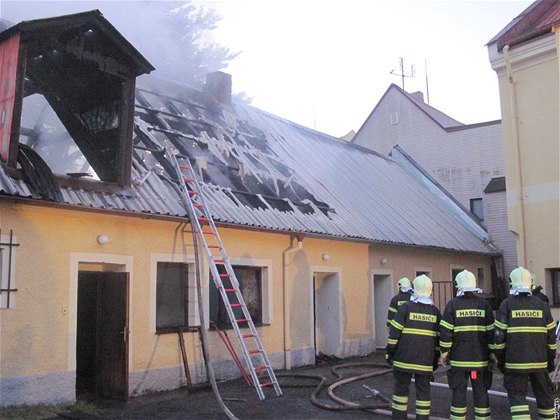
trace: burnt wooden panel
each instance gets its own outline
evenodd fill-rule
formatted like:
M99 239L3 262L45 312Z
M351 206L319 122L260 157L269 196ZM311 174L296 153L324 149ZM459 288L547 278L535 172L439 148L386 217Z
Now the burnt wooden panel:
M10 139L16 89L17 67L20 41L20 35L17 34L0 43L0 155L5 162L8 162L10 149Z

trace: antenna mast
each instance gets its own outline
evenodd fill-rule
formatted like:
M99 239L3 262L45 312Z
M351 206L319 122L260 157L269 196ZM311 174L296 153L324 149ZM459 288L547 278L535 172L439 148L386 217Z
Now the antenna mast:
M400 74L399 72L398 74L395 70L391 70L390 74L397 76L400 76L402 81L402 89L405 90L405 77L414 77L415 73L415 69L414 65L411 65L410 70L410 74L405 74L404 69L404 60L401 56L399 59Z

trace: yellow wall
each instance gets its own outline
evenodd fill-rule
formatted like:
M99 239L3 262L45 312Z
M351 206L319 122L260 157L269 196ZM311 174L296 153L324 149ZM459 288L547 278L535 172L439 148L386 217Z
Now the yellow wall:
M551 295L551 284L545 269L560 268L560 102L558 48L557 34L553 33L513 47L508 52L496 53L494 44L489 46L490 60L499 80L508 200L508 222L510 229L516 233L519 264L527 268L536 275L537 279L544 287L547 294Z
M12 229L17 238L15 281L15 308L0 310L2 378L37 377L55 372L72 372L76 369L77 269L128 271L130 276L130 321L129 366L131 382L129 392L133 394L168 385L154 385L146 380L146 372L175 372L178 377L183 369L177 334L155 334L155 268L159 259L181 261L183 257L180 237L175 237L180 222L137 218L1 202L0 223L3 234ZM337 338L334 353L342 358L373 351L375 329L372 323L372 268L391 269L393 284L403 275L412 276L415 269L430 268L436 280L449 279L451 265L458 264L475 271L477 266L484 265L490 279L490 258L416 248L379 245L305 237L300 245L287 234L272 233L226 228L218 228L232 264L267 265L269 281L269 324L257 327L265 349L275 369L315 363L313 297L327 280L331 291L324 296L332 301L337 313L327 323ZM186 332L185 340L189 365L196 366L195 382L205 375L198 332ZM232 358L215 332L208 332L212 359L231 364ZM108 235L109 243L100 246L96 240L99 234ZM193 248L189 244L186 248L188 263L193 261ZM204 285L204 310L208 310L208 290ZM202 269L204 282L208 281L208 267ZM380 257L387 258L387 263L381 266ZM325 340L333 340L329 333ZM232 331L228 334L235 341Z

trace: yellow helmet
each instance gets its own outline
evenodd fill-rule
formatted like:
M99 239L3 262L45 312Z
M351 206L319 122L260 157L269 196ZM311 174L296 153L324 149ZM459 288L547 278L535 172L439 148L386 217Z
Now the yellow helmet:
M432 294L432 282L430 278L423 274L416 277L413 282L415 295L422 297L430 297Z
M530 272L526 269L522 267L518 267L511 272L509 277L510 281L510 294L526 293L530 293L531 289L532 277Z
M480 292L481 290L476 287L476 279L475 275L471 272L467 270L464 270L456 275L455 280L457 287L458 291L457 295L460 296L465 292Z
M406 277L404 277L400 279L397 284L400 290L404 292L405 292L411 289L411 284L410 280Z

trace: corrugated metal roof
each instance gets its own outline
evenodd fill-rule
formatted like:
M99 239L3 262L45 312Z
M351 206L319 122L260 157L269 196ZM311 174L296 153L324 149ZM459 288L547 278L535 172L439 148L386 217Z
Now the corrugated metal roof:
M144 76L138 79L137 110L133 162L132 187L125 193L96 191L61 186L64 202L71 205L142 214L185 216L185 211L172 181L157 158L159 148L175 148L182 154L190 156L203 176L203 191L217 222L270 230L299 232L340 238L438 248L478 253L495 254L496 250L462 220L448 210L434 194L408 174L396 161L330 136L296 124L239 102L223 107L199 91ZM37 198L24 181L12 178L0 170L0 190L1 194Z

